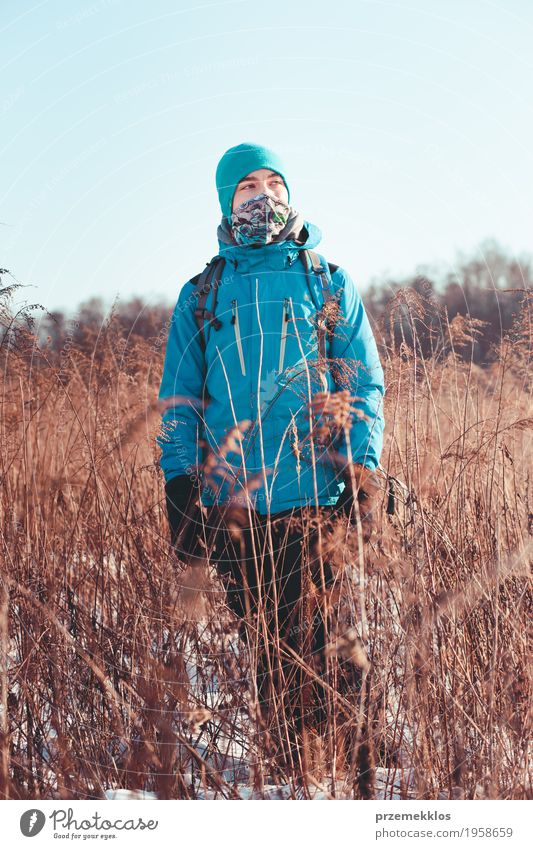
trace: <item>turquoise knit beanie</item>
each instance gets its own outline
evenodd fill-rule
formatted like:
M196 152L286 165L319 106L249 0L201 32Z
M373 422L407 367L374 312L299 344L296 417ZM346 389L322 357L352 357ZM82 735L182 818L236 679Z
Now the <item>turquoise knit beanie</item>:
M281 175L286 185L290 202L290 191L284 173L284 166L280 157L273 151L263 146L251 143L243 143L227 150L219 161L216 171L216 186L223 215L227 218L231 216L233 197L238 183L251 172L263 168L267 168Z

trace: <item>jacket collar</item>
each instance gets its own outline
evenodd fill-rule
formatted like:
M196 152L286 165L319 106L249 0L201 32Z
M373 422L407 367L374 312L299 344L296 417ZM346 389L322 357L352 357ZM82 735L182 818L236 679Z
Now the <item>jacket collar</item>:
M312 249L320 242L322 235L320 229L312 223L305 221L304 226L308 235L303 244L298 244L292 239L280 242L273 242L267 245L262 245L258 247L226 244L219 239L219 255L241 273L247 273L260 267L272 270L282 270L292 265L298 257L299 251L303 249Z

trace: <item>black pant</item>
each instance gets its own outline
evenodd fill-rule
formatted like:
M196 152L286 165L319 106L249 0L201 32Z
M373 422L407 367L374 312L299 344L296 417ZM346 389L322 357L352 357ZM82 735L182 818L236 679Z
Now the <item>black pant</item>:
M320 684L326 673L325 649L328 638L327 612L324 605L325 594L334 577L328 563L321 562L318 554L319 526L323 527L331 512L327 507L310 512L294 509L266 517L254 512L243 527L231 528L222 519L216 532L213 559L226 589L227 602L238 618L240 635L252 649L251 656L257 657L256 674L256 690L261 713L271 740L276 740L276 732L282 725L285 742L281 746L293 761L297 756L303 728L324 731L327 708L326 690Z
M208 510L207 524L211 551L210 558L223 582L228 605L238 618L240 635L258 661L254 665L256 693L265 728L269 728L272 740L281 721L289 739L289 757L296 758L303 728L313 728L323 733L327 714L327 691L320 683L326 672L326 645L330 638L328 616L324 601L334 577L332 568L319 557L319 526L324 530L333 515L333 507L303 509L295 508L266 517L254 511L243 511L239 522L234 522L221 510ZM358 687L353 675L345 679L343 689Z

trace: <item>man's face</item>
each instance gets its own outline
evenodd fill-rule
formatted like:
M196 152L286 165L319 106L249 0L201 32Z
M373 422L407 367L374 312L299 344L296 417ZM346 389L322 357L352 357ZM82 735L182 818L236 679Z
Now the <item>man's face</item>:
M243 203L261 193L271 194L288 205L288 192L282 177L278 174L268 169L258 169L249 174L239 182L233 198L232 208L232 212Z

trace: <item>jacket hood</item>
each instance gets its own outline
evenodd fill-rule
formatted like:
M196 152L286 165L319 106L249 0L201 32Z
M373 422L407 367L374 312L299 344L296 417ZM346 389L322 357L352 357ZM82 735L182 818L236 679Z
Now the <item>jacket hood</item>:
M239 272L246 272L260 266L265 266L270 269L283 269L292 265L298 257L299 250L305 249L313 249L320 243L322 236L321 229L302 218L299 234L295 234L290 238L260 246L248 245L239 245L225 241L229 238L227 221L224 217L217 233L219 248L219 254Z

